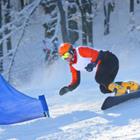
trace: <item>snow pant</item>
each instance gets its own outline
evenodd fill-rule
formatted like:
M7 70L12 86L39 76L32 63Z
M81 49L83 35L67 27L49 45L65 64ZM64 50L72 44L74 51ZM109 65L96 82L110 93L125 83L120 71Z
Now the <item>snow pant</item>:
M95 77L96 82L99 84L101 92L104 93L109 93L112 91L108 90L108 85L113 82L118 72L119 68L119 61L117 57L112 53L108 51L105 51L104 53L103 51L103 55L101 59L101 63L98 66Z

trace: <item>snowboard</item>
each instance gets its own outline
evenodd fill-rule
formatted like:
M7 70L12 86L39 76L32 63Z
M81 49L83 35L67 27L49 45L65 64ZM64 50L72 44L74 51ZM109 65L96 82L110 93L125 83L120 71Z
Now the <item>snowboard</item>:
M105 99L101 107L102 110L105 110L112 107L122 103L131 99L138 98L140 97L140 90L138 91L137 91L130 93L120 96L110 96Z

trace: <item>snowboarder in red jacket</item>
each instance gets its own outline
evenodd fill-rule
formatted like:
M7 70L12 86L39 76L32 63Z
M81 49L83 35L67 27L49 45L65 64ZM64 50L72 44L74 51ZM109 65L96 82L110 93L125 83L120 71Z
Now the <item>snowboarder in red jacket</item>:
M139 87L140 86L136 83L132 81L128 82L114 82L114 80L118 72L119 68L119 61L118 59L112 52L108 51L99 51L89 47L85 46L80 46L75 48L69 43L62 43L59 48L59 52L58 52L61 58L67 61L68 61L69 65L72 75L72 80L70 84L61 88L59 94L62 95L63 95L68 92L74 90L80 83L80 71L83 71L92 72L95 67L97 68L96 72L95 77L96 82L99 84L100 89L102 93L110 93L115 92L116 96L119 96L124 94L128 92L126 91L129 89L133 91L133 90L137 90Z

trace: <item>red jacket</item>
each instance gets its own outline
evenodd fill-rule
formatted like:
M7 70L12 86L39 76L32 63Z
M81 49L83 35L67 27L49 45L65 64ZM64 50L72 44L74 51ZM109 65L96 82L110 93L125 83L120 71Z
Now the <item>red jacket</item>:
M69 86L71 89L72 90L76 88L80 83L80 71L85 70L85 68L87 65L88 64L91 62L96 62L97 59L99 54L99 51L96 50L92 48L84 46L80 46L76 48L75 51L74 56L74 60L69 63L70 68L72 75L72 80ZM98 65L100 62L99 60Z

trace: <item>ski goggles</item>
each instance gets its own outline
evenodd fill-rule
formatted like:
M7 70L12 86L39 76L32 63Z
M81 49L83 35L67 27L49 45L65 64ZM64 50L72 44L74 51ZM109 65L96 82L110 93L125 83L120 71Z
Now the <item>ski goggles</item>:
M70 54L68 51L66 54L65 52L65 54L60 57L65 60L65 59L69 58Z

